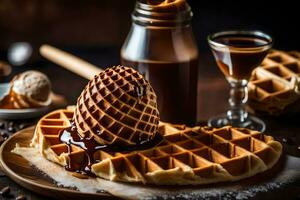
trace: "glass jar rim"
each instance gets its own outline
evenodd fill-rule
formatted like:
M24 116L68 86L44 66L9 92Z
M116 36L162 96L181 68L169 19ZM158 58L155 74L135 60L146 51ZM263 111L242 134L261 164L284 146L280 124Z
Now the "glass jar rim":
M185 0L178 0L178 2L175 1L170 3L170 7L164 5L164 6L151 5L147 4L142 1L137 1L135 7L135 8L131 16L132 16L132 21L137 24L149 26L175 27L180 26L184 26L189 25L193 15L191 8Z

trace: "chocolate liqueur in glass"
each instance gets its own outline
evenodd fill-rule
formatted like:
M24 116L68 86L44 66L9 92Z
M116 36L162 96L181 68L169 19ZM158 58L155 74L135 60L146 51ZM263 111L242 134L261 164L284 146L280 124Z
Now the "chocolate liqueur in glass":
M121 61L123 65L134 67L148 79L157 94L158 105L160 113L161 120L176 123L184 123L190 125L196 124L197 110L197 87L198 65L198 51L190 23L192 16L191 7L183 0L147 0L137 1L135 9L132 15L132 27L124 44L121 51Z
M253 69L260 65L267 54L272 45L272 41L271 37L264 33L257 31L224 31L208 36L208 41L216 61L219 68L225 76L231 86L229 104L230 108L225 115L210 119L208 123L210 126L219 127L226 125L232 125L238 127L245 127L261 131L265 131L265 124L263 121L256 117L249 115L245 108L248 98L248 94L247 85Z
M244 49L249 48L254 48L263 46L268 44L268 41L264 39L249 36L229 35L227 36L220 36L215 38L214 41L221 44L228 46L228 49L220 48L213 48L212 50L216 59L218 66L223 73L226 77L238 80L249 79L254 68L256 68L263 60L267 54L268 49L260 49L249 51L245 51L236 49L232 49L231 47Z

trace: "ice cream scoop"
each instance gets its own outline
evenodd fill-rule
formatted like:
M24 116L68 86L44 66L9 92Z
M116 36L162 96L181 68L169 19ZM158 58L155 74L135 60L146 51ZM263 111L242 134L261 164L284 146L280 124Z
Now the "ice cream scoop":
M10 84L10 90L8 95L7 95L1 100L0 105L1 108L13 109L24 108L33 108L37 107L48 106L51 102L50 95L51 89L51 85L50 81L46 75L40 72L31 70L19 74L15 76L12 80Z
M141 145L152 139L156 136L159 122L159 114L157 106L157 98L153 89L147 80L139 73L135 70L129 67L119 66L109 68L94 77L85 88L78 99L73 119L79 134L82 138L88 138L93 137L98 144L105 145L111 145L130 146Z

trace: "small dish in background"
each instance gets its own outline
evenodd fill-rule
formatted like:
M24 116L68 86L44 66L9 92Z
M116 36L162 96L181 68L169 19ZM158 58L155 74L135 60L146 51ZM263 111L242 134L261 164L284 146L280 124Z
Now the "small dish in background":
M26 119L39 117L43 115L47 112L49 111L50 106L46 106L46 107L33 108L23 109L0 109L0 118L3 119L8 119L12 120L19 119ZM0 99L2 99L4 95L5 95L8 93L9 89L9 83L3 83L1 84L0 85Z

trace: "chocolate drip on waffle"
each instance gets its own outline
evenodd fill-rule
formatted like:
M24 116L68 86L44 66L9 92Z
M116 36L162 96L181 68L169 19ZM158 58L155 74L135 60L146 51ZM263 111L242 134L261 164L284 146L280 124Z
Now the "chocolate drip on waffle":
M149 148L144 145L142 146L148 149L136 151L118 151L112 152L101 149L93 153L93 156L92 173L98 177L113 181L133 182L138 183L162 185L196 185L213 183L225 181L235 181L249 177L267 170L274 166L277 162L282 152L282 145L271 137L256 131L229 127L218 128L196 127L175 126L170 124L161 122L158 128L158 132L162 135L163 140L153 148ZM70 143L60 142L61 134L67 129L72 127L71 123L74 114L74 110L64 110L55 111L46 115L38 122L31 146L38 148L42 156L44 156L49 160L65 167L70 159L76 168L75 171L86 166L86 151L79 146ZM74 173L74 176L80 178L82 174ZM116 143L113 145L127 146ZM91 134L87 139L92 136L97 137ZM87 173L82 170L81 173Z
M78 132L74 122L71 122L71 126L62 130L59 135L59 140L63 143L67 144L68 148L68 154L72 153L72 145L78 146L80 148L84 151L84 158L77 162L70 156L67 164L65 167L66 170L71 171L75 171L82 174L86 174L90 176L95 176L95 174L91 172L91 166L99 161L93 157L95 153L100 150L111 152L128 152L138 150L143 150L151 148L157 145L162 141L163 138L158 132L152 139L139 137L139 141L134 145L126 146L122 146L115 144L99 144L94 138L94 136L88 137L86 136L82 137Z

